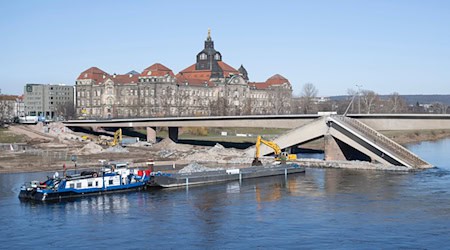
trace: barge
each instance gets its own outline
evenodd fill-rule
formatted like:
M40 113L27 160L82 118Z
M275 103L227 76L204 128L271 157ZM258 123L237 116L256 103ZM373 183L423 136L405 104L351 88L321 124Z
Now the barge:
M44 201L55 201L92 195L100 195L108 193L129 191L134 190L142 190L147 188L150 177L150 170L130 169L127 163L112 163L103 166L100 171L84 171L78 174L59 177L57 173L52 177L43 182L33 181L26 183L20 189L19 197L21 200Z
M264 166L253 166L249 167L232 169L209 171L186 173L176 173L172 174L166 173L152 173L151 176L150 185L166 188L187 186L194 185L210 184L214 183L232 181L241 181L245 179L282 175L285 175L297 173L305 173L305 168L291 162L291 164L268 165Z

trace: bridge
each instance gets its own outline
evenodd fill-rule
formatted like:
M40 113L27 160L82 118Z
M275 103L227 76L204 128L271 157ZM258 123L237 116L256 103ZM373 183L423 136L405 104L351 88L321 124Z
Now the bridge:
M346 116L330 115L326 116L314 115L264 115L241 116L187 117L147 118L100 120L72 120L64 123L69 127L111 127L118 128L147 127L147 140L152 141L156 139L155 127L168 127L171 140L178 141L178 127L248 127L279 128L292 129L288 132L280 136L274 140L281 148L286 149L320 138L325 138L325 160L363 160L399 166L411 169L432 167L431 165L398 144L378 132L386 130L437 130L450 129L450 115L410 114L351 114ZM261 147L262 155L272 152L268 147ZM254 149L250 148L246 152L251 155Z
M70 120L63 123L68 127L87 127L98 128L102 127L123 128L133 128L140 127L147 128L148 141L153 141L156 135L152 128L161 127L165 127L169 128L169 135L172 140L177 141L179 127L238 127L271 128L278 128L293 129L311 122L322 116L316 114L314 115L262 115L240 116L221 116L199 117L185 117L143 118L116 119L102 120ZM435 130L450 129L450 115L410 114L350 114L346 117L354 118L361 122L378 131L395 130Z

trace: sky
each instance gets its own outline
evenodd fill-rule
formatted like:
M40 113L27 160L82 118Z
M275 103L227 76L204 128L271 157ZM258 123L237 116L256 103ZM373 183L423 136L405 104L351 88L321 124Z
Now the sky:
M263 81L275 74L281 74L292 82L294 95L300 95L304 83L312 83L317 88L319 96L346 95L349 89L359 89L372 90L380 94L450 94L450 1L397 0L283 1L204 1L200 0L192 1L108 1L96 0L58 1L54 0L24 1L0 1L0 88L2 94L23 94L25 83L59 83L73 85L81 72L95 66L111 74L122 74L134 70L141 72L147 67L155 63L161 63L173 70L175 74L194 63L198 52L202 51L209 27L217 50L221 52L224 62L236 68L243 64L247 70L251 81Z

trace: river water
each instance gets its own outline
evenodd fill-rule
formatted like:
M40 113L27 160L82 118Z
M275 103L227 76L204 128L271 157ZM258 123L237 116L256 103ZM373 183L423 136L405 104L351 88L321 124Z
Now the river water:
M450 248L450 139L436 142L424 142L408 148L438 168L414 173L395 173L391 172L333 169L307 169L305 174L292 175L286 180L283 176L244 181L241 185L235 182L214 185L167 190L157 190L83 198L74 201L48 204L34 204L20 201L17 197L20 185L24 182L35 179L43 179L52 173L0 174L0 249L36 249L40 248L77 249L117 248L124 249L183 249L198 248L202 249L269 248L322 248L344 249L353 248L404 248L423 249Z

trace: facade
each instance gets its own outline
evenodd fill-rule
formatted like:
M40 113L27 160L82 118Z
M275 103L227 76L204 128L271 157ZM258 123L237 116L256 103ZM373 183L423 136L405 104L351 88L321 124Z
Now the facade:
M24 114L24 108L23 99L21 96L11 95L1 95L0 93L0 123L5 122L9 122L13 121L15 117L23 116Z
M143 70L140 74L134 71L121 75L108 73L96 67L92 67L82 72L76 80L76 111L78 116L88 118L110 118L143 117L231 115L256 114L290 114L290 100L292 96L292 87L287 79L277 74L263 82L250 82L246 69L242 66L237 70L223 61L221 53L215 50L213 41L209 32L204 44L204 49L197 54L195 63L175 75L172 70L159 63L154 64Z
M24 103L25 115L30 116L35 116L44 117L47 119L54 119L63 116L67 115L74 106L74 87L61 84L26 84L24 91Z

